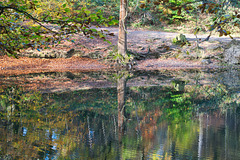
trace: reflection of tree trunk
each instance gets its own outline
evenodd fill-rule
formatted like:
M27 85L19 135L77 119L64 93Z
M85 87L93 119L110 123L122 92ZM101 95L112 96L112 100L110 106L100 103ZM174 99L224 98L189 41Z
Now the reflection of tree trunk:
M90 150L91 149L92 149L93 142L93 138L91 132L90 124L89 121L89 117L87 117L88 133L89 143Z
M122 55L124 57L126 56L127 46L127 40L126 25L127 9L127 0L120 0L120 7L119 24L119 29L118 46L118 53Z
M124 127L125 115L124 117L125 111L125 100L126 84L126 80L125 76L124 76L119 79L118 80L117 84L118 100L118 132L119 130L118 135L118 139L119 145L118 143L119 147L118 145L119 150L119 154L117 155L119 155L118 159L123 159L122 156L122 151L121 151L123 147L122 142L122 138L124 131Z
M228 112L228 108L225 113L225 138L224 136L225 140L225 160L227 160L228 156L227 157L228 151L228 142L227 144L228 136L228 127L227 122Z
M209 150L208 147L208 141L209 137L208 139L209 135L208 137L209 133L208 135L209 127L209 116L207 113L207 117L206 130L206 140L205 144L206 142L205 153L207 154Z
M136 115L137 121L137 133L140 134L140 121L138 115L138 110L136 105L134 101L135 100L133 100L135 108Z
M202 125L203 119L203 115L204 114L200 113L199 118L199 132L198 147L198 159L201 159L202 154L201 156L202 150L203 136L203 123Z
M126 83L126 79L124 75L123 77L118 80L117 84L118 100L118 125L119 131L122 131L123 127L125 110L125 97Z

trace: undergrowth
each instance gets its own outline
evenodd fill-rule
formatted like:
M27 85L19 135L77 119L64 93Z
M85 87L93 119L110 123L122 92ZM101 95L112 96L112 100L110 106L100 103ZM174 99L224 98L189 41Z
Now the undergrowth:
M183 9L179 16L176 10L167 9L160 5L158 7L154 7L150 2L147 8L140 8L140 0L133 0L129 1L128 12L128 16L127 23L128 27L135 29L140 29L138 28L150 30L165 31L169 32L194 33L197 27L198 31L199 30L198 34L208 34L209 27L213 22L214 14L206 13L202 13L199 11L195 10L188 12ZM113 16L117 20L119 15L120 1L118 0L83 0L81 1L75 1L75 7L86 7L89 9L94 11L101 10L106 17ZM226 29L231 32L233 36L238 34L240 30L239 28L232 25L227 25ZM173 0L169 0L170 4L175 6L179 6L187 2L191 2L194 0L178 0L180 1ZM229 9L229 13L235 10L239 10L238 5L240 5L238 1L237 3L232 5ZM193 5L199 5L198 2ZM213 34L220 35L217 33L211 33Z

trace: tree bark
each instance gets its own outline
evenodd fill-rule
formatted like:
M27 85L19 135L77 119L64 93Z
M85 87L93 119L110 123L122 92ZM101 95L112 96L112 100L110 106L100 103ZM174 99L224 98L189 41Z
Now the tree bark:
M127 50L127 40L126 25L127 9L127 0L120 0L120 7L119 24L119 28L118 45L118 53L124 57L126 57L127 53L126 54Z

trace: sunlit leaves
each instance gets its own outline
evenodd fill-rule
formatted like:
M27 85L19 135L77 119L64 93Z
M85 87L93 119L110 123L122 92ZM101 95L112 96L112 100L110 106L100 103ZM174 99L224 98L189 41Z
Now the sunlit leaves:
M65 2L63 5L63 8L66 8L67 4Z
M6 0L5 3L0 3L0 44L0 51L10 54L16 54L16 52L29 47L33 48L44 48L50 45L54 45L59 43L62 39L66 38L71 34L82 32L85 35L89 37L99 37L105 39L106 37L103 32L97 32L91 28L94 24L95 27L100 27L100 25L108 26L109 25L115 25L119 22L111 16L107 18L103 16L101 10L94 13L85 7L77 8L73 8L74 6L67 0L61 0L57 1L53 0L33 0L25 0L13 1L15 0L8 1ZM25 44L25 39L27 39L29 43Z
M197 35L200 29L201 28L196 27L198 28L195 28L194 35Z
M112 20L109 22L107 23L110 25L117 25L118 24L118 20L112 19L114 20Z
M176 18L182 18L179 16L182 16L183 12L188 14L189 13L210 14L210 16L214 17L212 20L212 24L208 25L208 31L213 32L211 31L215 31L219 32L219 36L230 36L232 39L231 32L226 28L230 28L227 26L235 26L239 27L240 25L240 15L239 11L235 10L236 11L230 11L227 13L228 6L234 2L225 2L225 1L217 3L210 1L205 1L185 0L181 0L177 1L173 0L157 0L153 1L152 0L152 5L158 6L159 11L162 11L162 13L171 17ZM147 4L146 1L140 1L140 8L149 8L151 5ZM198 33L199 29L197 27L194 32L195 36ZM150 7L150 8L154 8L155 7Z

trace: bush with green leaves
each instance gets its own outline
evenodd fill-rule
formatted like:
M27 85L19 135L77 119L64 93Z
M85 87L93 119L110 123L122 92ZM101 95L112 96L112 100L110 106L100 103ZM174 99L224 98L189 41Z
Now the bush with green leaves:
M21 49L25 49L30 48L39 50L58 43L65 38L67 39L69 35L81 32L88 37L99 37L105 40L108 33L101 30L98 30L95 28L101 25L111 25L119 23L112 16L104 17L102 12L98 11L94 12L89 10L85 7L78 8L74 8L74 4L71 3L67 0L52 0L48 1L44 0L5 0L0 2L0 52L11 56L15 56L17 51L21 51Z

